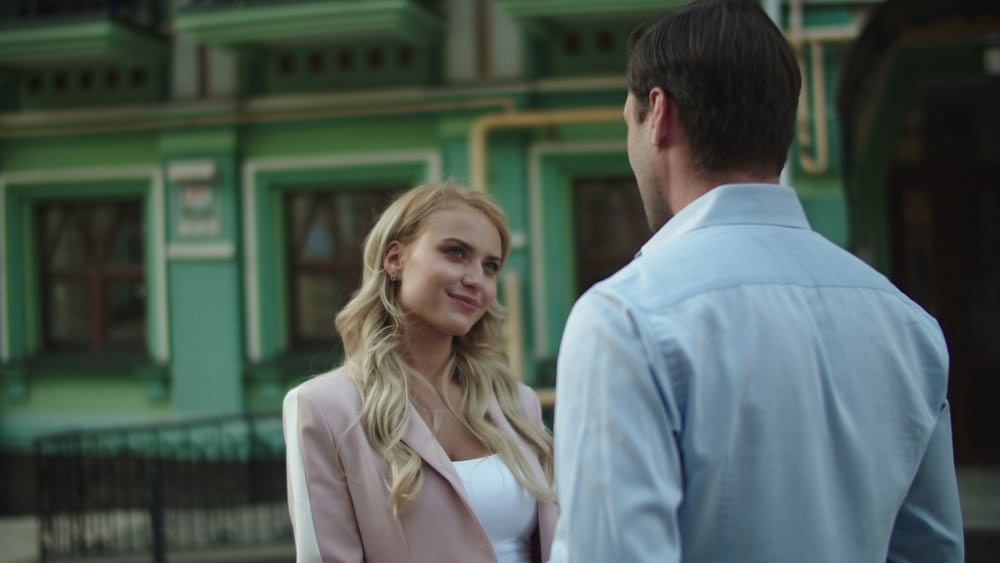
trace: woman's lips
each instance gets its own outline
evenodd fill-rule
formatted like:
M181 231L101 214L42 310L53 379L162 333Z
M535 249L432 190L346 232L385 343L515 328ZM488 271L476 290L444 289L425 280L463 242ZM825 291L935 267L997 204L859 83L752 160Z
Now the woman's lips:
M455 294L449 294L452 298L456 300L463 309L470 311L474 311L478 309L479 305L478 301L473 298L461 295Z

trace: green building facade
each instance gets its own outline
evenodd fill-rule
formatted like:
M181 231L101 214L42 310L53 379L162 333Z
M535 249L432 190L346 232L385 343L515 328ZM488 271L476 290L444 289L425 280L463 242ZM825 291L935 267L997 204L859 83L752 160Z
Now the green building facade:
M372 218L393 192L422 182L453 181L492 193L508 212L515 240L499 293L510 312L507 349L525 381L543 390L554 386L553 366L564 321L577 294L627 261L648 235L626 156L621 110L626 94L624 71L628 35L638 24L684 3L676 0L289 0L285 1L165 0L91 2L88 8L53 8L43 0L21 0L0 7L0 458L10 478L30 474L32 439L50 432L175 420L206 415L277 411L286 389L340 361L333 317L360 276L359 244ZM850 50L889 7L877 0L795 0L764 3L800 52L805 77L798 134L783 181L797 188L813 227L835 242L855 251L891 276L923 271L917 262L893 262L900 254L886 176L903 148L922 73L990 83L981 39L996 13L914 34L890 25L875 35L868 59ZM982 266L996 319L996 245ZM27 504L10 486L0 499L12 511ZM969 441L970 455L994 455L996 443ZM996 123L997 99L985 94L986 105ZM996 180L982 203L996 207ZM972 378L968 390L994 385Z

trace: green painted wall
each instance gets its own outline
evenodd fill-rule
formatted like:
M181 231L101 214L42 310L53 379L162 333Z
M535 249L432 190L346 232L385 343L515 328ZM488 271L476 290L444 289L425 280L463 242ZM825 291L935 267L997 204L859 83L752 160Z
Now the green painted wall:
M243 411L242 352L241 312L242 306L238 268L234 260L172 260L170 267L171 337L173 344L171 368L171 390L174 410L179 414L235 414Z
M120 165L155 165L159 163L156 136L148 133L118 133L92 136L33 137L0 140L0 171L6 173L30 170L53 170L85 167L89 168Z
M259 125L247 130L242 139L243 157L250 159L268 157L313 155L341 152L367 152L409 148L423 148L436 141L437 121L427 116L366 116L361 112L357 117L344 118L333 120L314 120L288 123Z
M159 143L166 159L167 182L168 277L172 352L171 356L170 385L172 404L177 413L187 415L236 414L244 411L243 375L244 355L242 272L238 252L241 233L239 228L240 204L236 152L239 140L232 129L223 128L170 133L162 136ZM206 177L176 177L170 170L185 166L208 166L213 172ZM203 186L208 195L201 204L188 205L184 193L192 186Z

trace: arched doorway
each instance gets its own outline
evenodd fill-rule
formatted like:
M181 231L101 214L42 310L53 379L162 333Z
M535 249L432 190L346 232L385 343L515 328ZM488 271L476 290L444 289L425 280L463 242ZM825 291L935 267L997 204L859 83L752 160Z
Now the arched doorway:
M1000 28L1000 1L890 0L878 9L849 53L844 66L838 102L844 136L845 186L849 210L852 249L889 275L892 280L939 319L949 344L952 359L949 395L952 406L956 454L959 463L1000 464L1000 290L1000 70L991 70L988 58L1000 42L995 34Z

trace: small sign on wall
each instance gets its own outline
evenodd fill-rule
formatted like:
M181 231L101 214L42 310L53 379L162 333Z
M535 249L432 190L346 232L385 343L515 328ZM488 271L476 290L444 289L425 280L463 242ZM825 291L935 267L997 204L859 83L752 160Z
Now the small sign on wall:
M217 238L220 233L218 200L217 189L213 184L198 182L178 185L181 191L180 200L180 207L177 220L177 233L180 238Z
M209 160L174 162L168 165L167 175L173 186L173 199L175 203L174 232L178 238L189 239L215 239L221 235L220 212L220 198L216 162Z

